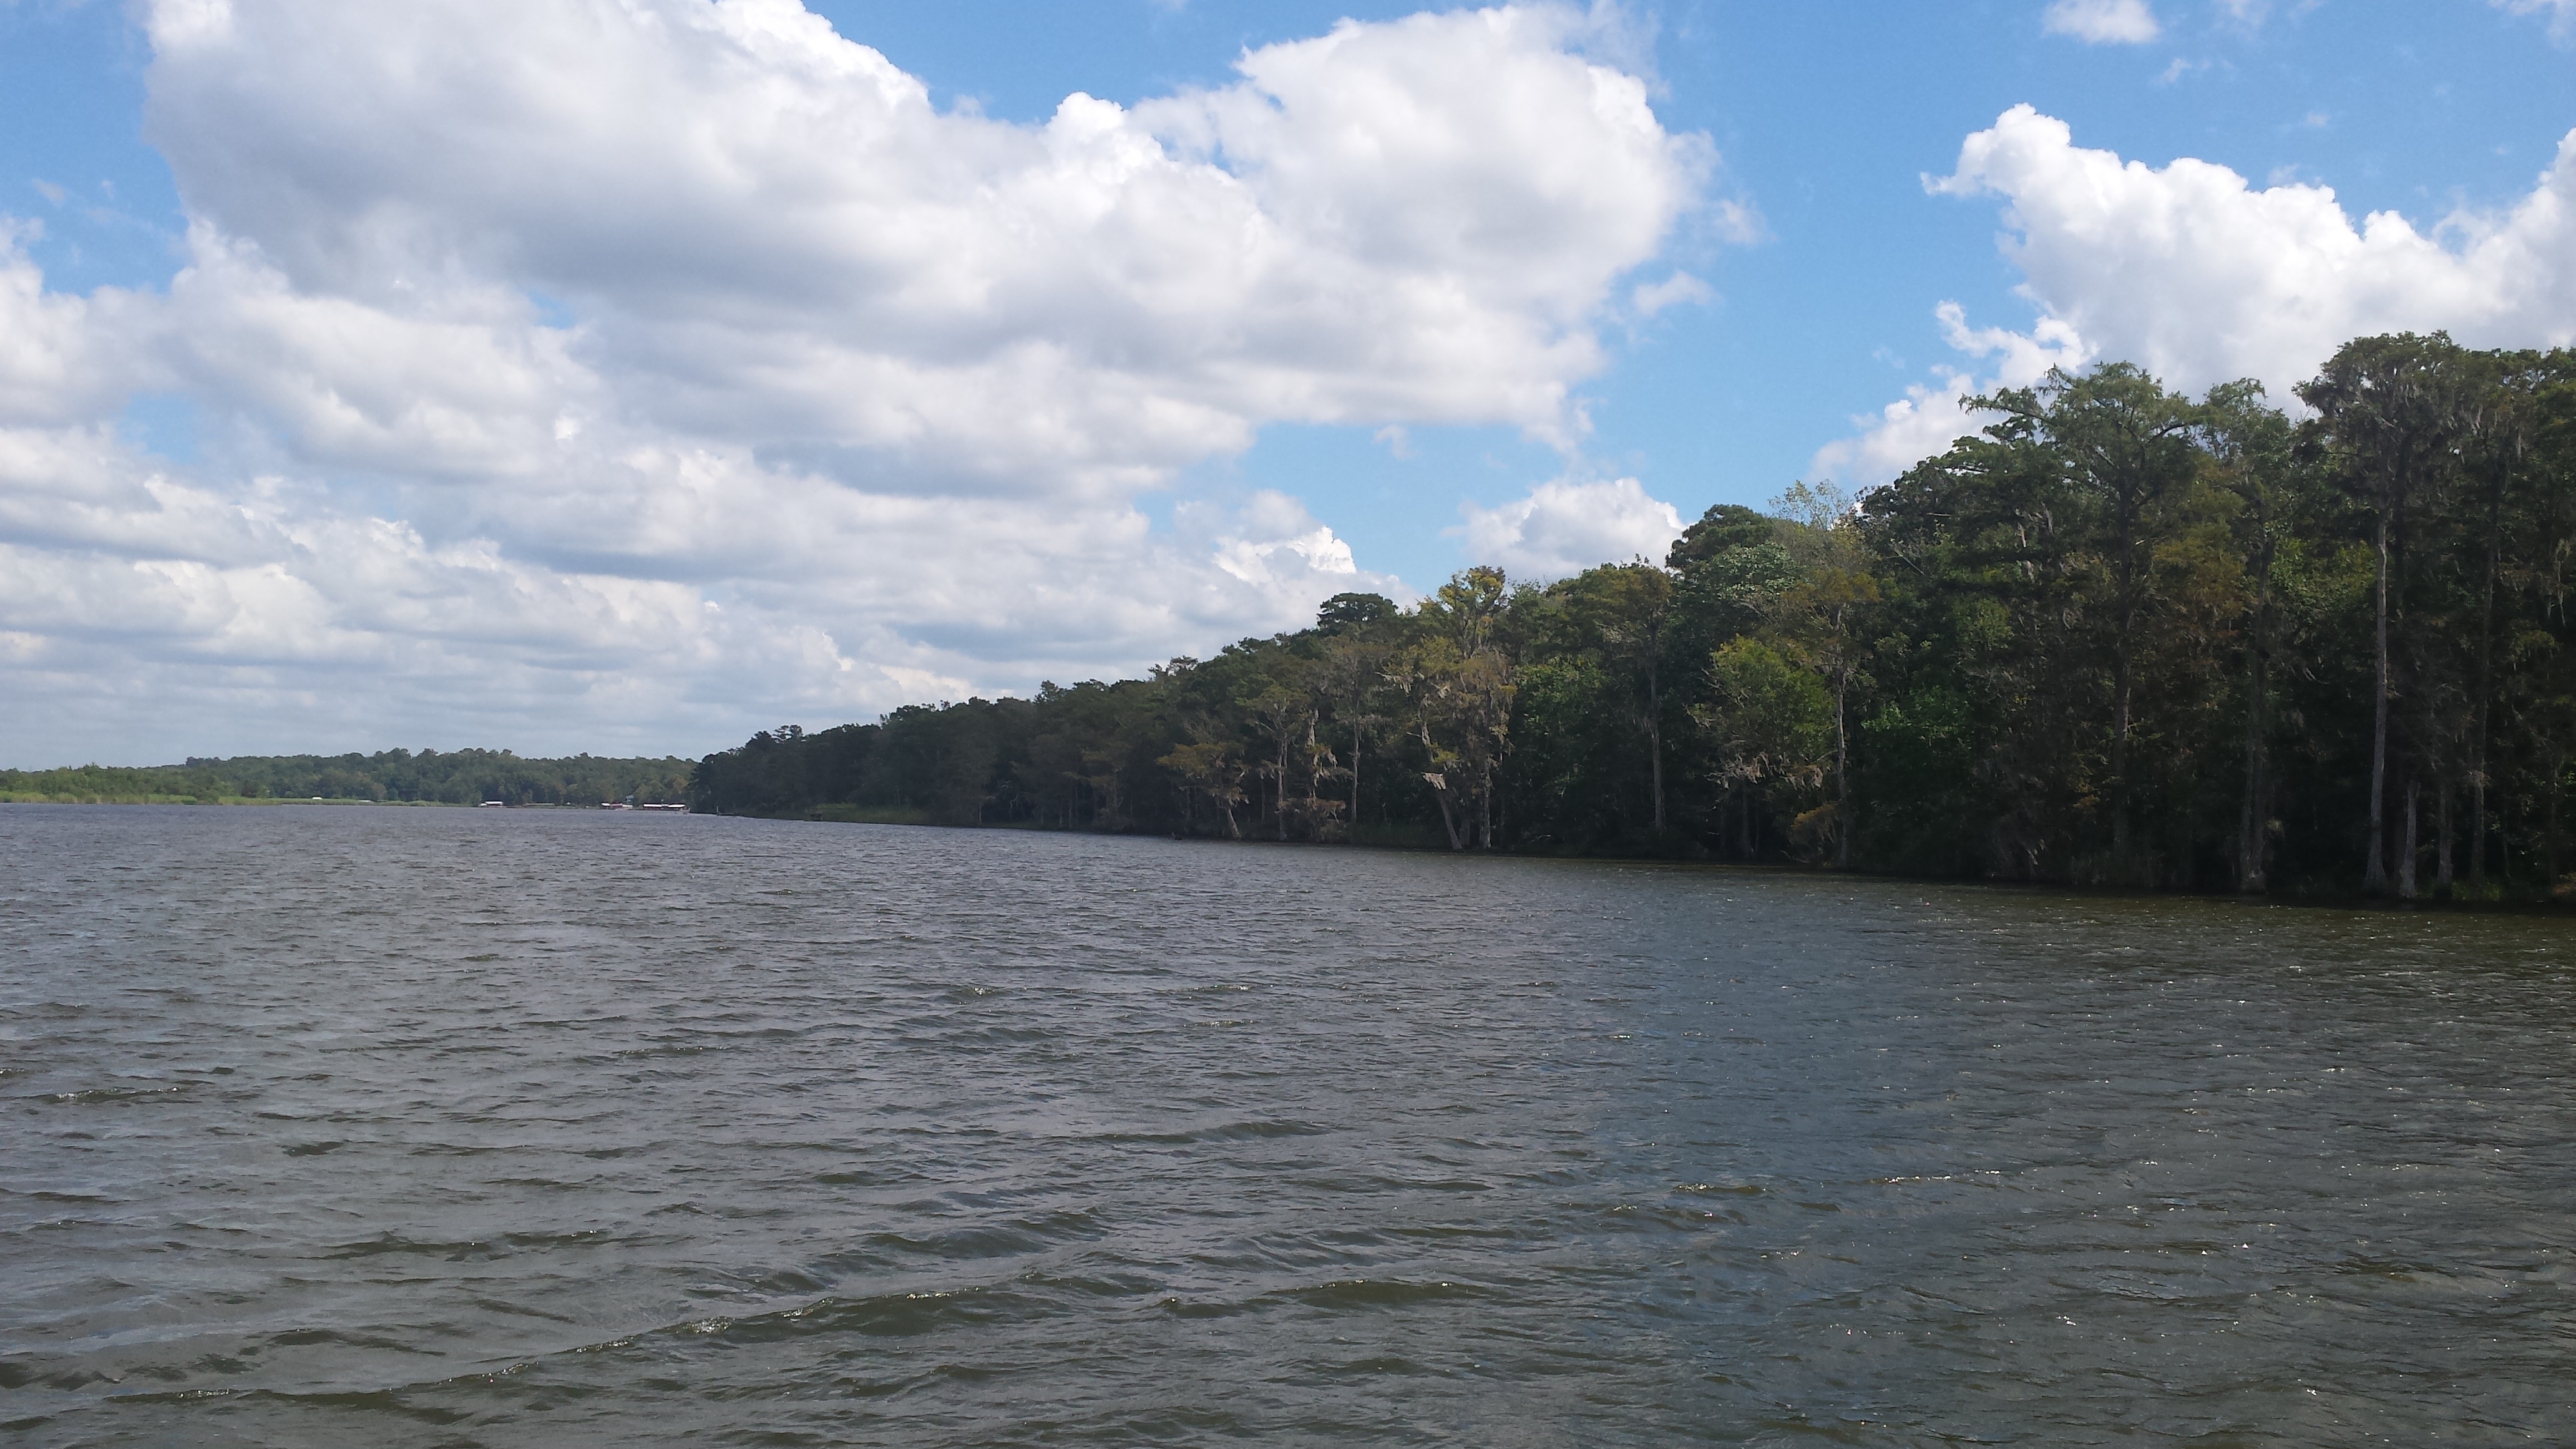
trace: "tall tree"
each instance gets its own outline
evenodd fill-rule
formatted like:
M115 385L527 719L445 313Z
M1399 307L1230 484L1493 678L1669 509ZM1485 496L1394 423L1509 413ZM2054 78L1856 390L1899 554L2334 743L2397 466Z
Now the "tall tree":
M1851 784L1850 698L1855 688L1868 682L1862 667L1865 646L1860 625L1865 612L1881 598L1849 499L1830 485L1794 483L1774 504L1788 552L1797 565L1797 580L1774 594L1768 604L1769 633L1788 653L1820 677L1832 702L1834 795L1831 816L1836 867L1848 869L1858 822Z
M1478 567L1462 571L1424 602L1417 617L1421 636L1388 671L1411 704L1415 735L1424 750L1424 781L1432 788L1452 849L1465 850L1471 842L1489 850L1496 846L1493 816L1495 773L1509 746L1511 704L1514 692L1510 660L1496 647L1496 635L1510 595L1501 569Z
M2189 435L2195 417L2190 404L2131 363L2112 363L2075 376L2054 368L2034 389L2005 389L1971 404L2020 422L2057 452L2075 488L2099 510L2098 548L2106 563L2111 592L2112 716L2108 788L2114 869L2129 872L2135 787L2132 756L2140 620L2148 602L2164 504L2192 478L2194 462Z
M1784 793L1791 814L1791 844L1812 847L1824 833L1818 817L1833 808L1799 809L1821 785L1825 760L1837 744L1828 694L1812 670L1800 667L1763 642L1740 637L1713 652L1706 665L1710 699L1692 711L1693 722L1715 747L1714 783L1745 795L1747 808L1737 811L1740 854L1750 858L1756 845L1752 798L1766 792Z
M2197 420L2200 445L2215 483L2238 500L2237 533L2248 592L2243 651L2243 782L2235 846L2238 890L2255 895L2267 890L2270 823L2268 712L2274 624L2273 575L2289 513L2287 493L2292 462L2292 433L2287 417L2266 404L2262 384L2249 379L2214 387L2203 401Z
M2393 562L2411 511L2447 472L2461 418L2459 351L2445 333L2377 336L2348 342L2298 394L2317 413L2315 424L2337 479L2371 510L2376 569L2374 611L2374 684L2365 889L2375 894L2388 889L2387 790L2390 754L2390 706L2393 696L2390 633Z
M1394 646L1376 635L1392 615L1370 621L1380 627L1331 632L1317 664L1319 686L1331 704L1336 726L1348 735L1351 751L1347 772L1348 794L1346 820L1355 827L1360 819L1362 774L1369 735L1386 722L1379 701L1386 687L1385 675Z
M1633 708L1647 750L1651 828L1659 839L1666 831L1666 795L1664 775L1664 703L1662 668L1675 599L1674 577L1662 568L1642 561L1595 568L1570 581L1565 591L1575 617L1636 686Z

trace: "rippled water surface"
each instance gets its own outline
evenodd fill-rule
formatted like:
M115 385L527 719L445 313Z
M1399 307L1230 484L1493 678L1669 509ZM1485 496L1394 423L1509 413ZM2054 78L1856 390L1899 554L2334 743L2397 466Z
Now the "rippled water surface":
M1713 871L580 812L0 807L0 1435L35 1444L413 1445L1302 1443L2418 1444L2576 1441L2576 969L2567 922L2048 896Z

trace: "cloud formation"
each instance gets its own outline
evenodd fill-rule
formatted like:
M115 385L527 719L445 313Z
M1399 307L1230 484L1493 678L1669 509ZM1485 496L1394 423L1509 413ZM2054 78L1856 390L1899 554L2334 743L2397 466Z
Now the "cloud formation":
M1956 372L1868 421L1866 433L1820 452L1817 467L1855 482L1878 482L1972 427L1944 401L1994 384L2025 384L2052 360L2130 359L2179 389L2196 392L2218 382L2253 376L2281 402L2343 342L2366 334L2444 329L2471 346L2557 346L2576 341L2576 131L2569 134L2531 192L2501 211L2456 211L2426 233L2393 211L2352 220L2328 186L2293 183L2258 189L2229 168L2184 157L2162 168L2075 146L2068 125L2022 105L1966 139L1953 174L1925 181L1936 195L2002 199L2009 233L2002 242L2042 320L2028 334L1970 329L1954 303L1941 312L1951 345L1970 357L1996 356L2001 364L1983 383Z
M2042 15L2043 28L2049 33L2066 35L2090 44L2143 44L2156 40L2162 29L2146 0L2052 0Z
M431 0L390 10L299 0L150 0L147 132L170 162L190 218L186 263L164 293L50 294L14 232L0 251L0 677L11 749L35 762L120 739L135 750L384 742L393 731L560 747L726 740L771 715L838 720L909 700L1109 670L1299 621L1329 592L1383 586L1324 525L1275 494L1157 532L1134 503L1190 463L1244 449L1265 423L1502 423L1570 447L1583 430L1572 389L1603 367L1602 322L1705 295L1688 277L1632 283L1707 189L1709 147L1656 121L1644 79L1596 60L1594 19L1548 5L1415 17L1247 51L1232 83L1122 106L1077 93L1036 126L934 108L922 83L789 0L578 0L560 5ZM129 398L184 396L199 414L200 454L186 466L136 449L115 426ZM180 718L229 720L227 738L186 736Z
M2515 15L2546 15L2549 19L2549 32L2553 39L2564 45L2576 40L2576 0L2491 0L2497 7Z
M1817 477L1871 484L1889 480L1919 460L1937 453L1975 426L1962 404L1968 397L2000 387L2025 387L2037 383L2053 366L2075 372L2097 359L2073 327L2055 318L2042 318L2028 335L1999 328L1971 329L1960 304L1945 301L1935 311L1946 343L1964 357L1987 362L1988 372L1982 380L1972 369L1944 368L1935 383L1910 385L1905 397L1889 404L1874 418L1856 420L1867 425L1859 436L1830 442L1817 451L1809 471Z
M1489 509L1465 505L1463 525L1452 532L1464 538L1469 554L1480 562L1497 564L1515 579L1545 581L1568 576L1596 564L1642 558L1659 563L1684 529L1675 507L1650 497L1635 477L1593 481L1554 480L1539 484L1524 498Z

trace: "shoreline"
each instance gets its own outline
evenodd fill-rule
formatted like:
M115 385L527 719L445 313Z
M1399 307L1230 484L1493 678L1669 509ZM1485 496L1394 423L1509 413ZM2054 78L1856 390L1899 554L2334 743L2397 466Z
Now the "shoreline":
M612 811L607 813L681 814L802 824L868 826L1169 841L1210 846L1350 851L1634 866L1821 880L1843 879L1956 887L2111 900L2168 901L2188 900L2252 905L2404 912L2555 916L2576 912L2576 887L2559 896L2480 900L2426 896L2413 899L2342 892L2241 894L2237 892L2086 885L2072 882L2006 880L1987 877L1915 875L1855 869L1838 870L1777 862L1744 862L1657 855L1506 850L1452 851L1436 843L1326 842L1172 835L1148 831L1084 830L1022 822L977 825L939 822L923 811L837 809L797 814L763 814L682 809ZM381 808L485 809L603 812L602 805L540 802L498 805L446 801L252 797L73 797L0 794L0 806L249 807L358 806Z

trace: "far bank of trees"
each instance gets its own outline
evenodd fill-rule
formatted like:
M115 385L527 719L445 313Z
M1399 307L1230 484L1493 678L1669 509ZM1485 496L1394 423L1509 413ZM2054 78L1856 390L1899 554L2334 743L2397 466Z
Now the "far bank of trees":
M699 810L1571 853L1651 854L2108 886L2491 899L2543 897L2570 885L2568 794L2576 774L2576 642L2567 611L2576 547L2576 352L2473 352L2437 334L2353 341L2300 391L2298 419L2248 381L2186 398L2124 363L1971 400L1984 429L1857 501L1800 484L1764 512L1719 505L1660 560L1609 565L1539 588L1470 568L1409 611L1370 594L1330 600L1313 628L1154 668L1144 679L1043 687L1036 697L906 707L872 724L769 731L697 765L688 790Z
M678 803L686 799L692 763L679 758L617 759L582 755L559 759L528 759L503 750L468 749L449 751L396 749L369 754L191 759L182 764L146 767L86 766L39 771L0 770L0 799L81 803L212 803L236 801L328 799L475 805L488 799L514 805L590 805L631 799L637 803Z

